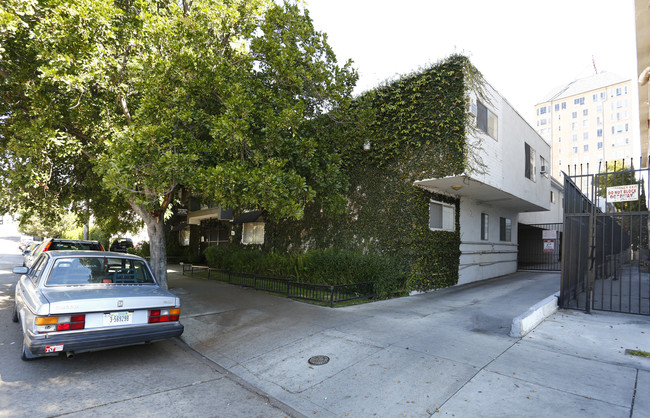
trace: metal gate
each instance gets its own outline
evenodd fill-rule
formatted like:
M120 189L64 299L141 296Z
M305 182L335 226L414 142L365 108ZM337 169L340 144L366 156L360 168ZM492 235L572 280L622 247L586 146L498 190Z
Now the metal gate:
M570 176L565 174L564 205L564 236L562 251L562 278L559 304L562 308L577 309L588 312L592 309L598 310L650 315L650 252L648 240L649 213L645 186L648 179L648 169L634 169L631 165L620 170L614 165L609 167L612 171L602 173Z
M554 223L528 224L518 223L518 270L553 271L561 271L561 248L563 225L562 223Z

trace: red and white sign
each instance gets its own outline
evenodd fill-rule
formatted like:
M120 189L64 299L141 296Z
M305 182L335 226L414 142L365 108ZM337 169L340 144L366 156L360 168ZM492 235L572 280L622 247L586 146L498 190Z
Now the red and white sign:
M555 240L544 240L544 246L543 251L546 252L554 252L555 250Z
M628 185L609 187L607 189L607 201L611 203L615 202L638 201L638 184L631 184L633 185Z

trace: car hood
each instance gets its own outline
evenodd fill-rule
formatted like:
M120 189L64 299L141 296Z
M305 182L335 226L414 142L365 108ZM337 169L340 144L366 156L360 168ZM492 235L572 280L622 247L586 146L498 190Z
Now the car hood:
M50 307L50 314L60 314L80 312L93 312L144 309L148 308L180 306L180 299L171 293L156 286L133 286L129 285L123 286L105 286L99 285L90 287L77 286L57 287L42 289L43 296L48 300Z

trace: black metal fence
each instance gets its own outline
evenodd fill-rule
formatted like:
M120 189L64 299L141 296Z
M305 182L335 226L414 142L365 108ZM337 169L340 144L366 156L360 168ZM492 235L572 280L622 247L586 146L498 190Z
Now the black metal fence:
M646 315L650 315L650 261L648 196L645 191L648 178L648 169L633 169L631 164L622 169L583 175L565 176L565 214L561 293L559 301L561 307L584 310L588 312L592 309ZM629 193L624 199L617 198L616 193Z
M291 298L329 304L330 308L338 303L355 300L373 298L375 295L373 282L368 282L340 285L325 285L297 282L286 279L263 276L258 275L211 268L206 266L197 266L190 264L182 264L182 275L188 274L192 276L197 275L211 280L215 280L278 294Z

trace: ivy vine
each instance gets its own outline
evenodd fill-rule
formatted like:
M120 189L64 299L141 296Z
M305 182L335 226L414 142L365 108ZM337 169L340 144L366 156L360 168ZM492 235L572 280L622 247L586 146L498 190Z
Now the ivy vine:
M348 182L347 205L344 213L330 213L317 202L306 210L304 220L267 223L265 248L295 251L331 247L391 255L402 260L409 290L428 290L457 284L460 252L459 200L453 197L435 194L414 186L414 181L463 174L478 166L472 159L476 149L470 149L465 138L475 130L473 120L469 113L469 91L476 91L480 98L484 96L482 76L464 55L453 55L429 68L379 87L356 98L348 108L335 110L324 120L316 121L318 128L341 156ZM432 231L429 227L429 203L433 200L456 205L456 232Z

